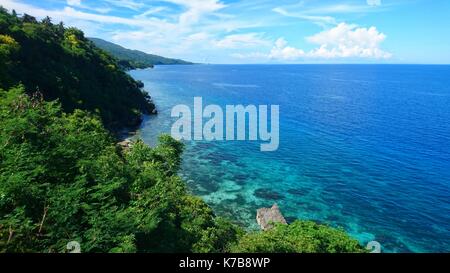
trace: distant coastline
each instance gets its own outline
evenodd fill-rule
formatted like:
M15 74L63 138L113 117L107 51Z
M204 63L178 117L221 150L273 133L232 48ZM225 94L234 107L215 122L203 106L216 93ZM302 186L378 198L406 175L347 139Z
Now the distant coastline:
M148 68L152 68L156 65L193 65L194 63L186 61L179 59L168 58L135 50L131 50L110 42L97 38L87 38L92 42L98 47L103 50L107 52L117 59L120 66L125 70L144 69Z

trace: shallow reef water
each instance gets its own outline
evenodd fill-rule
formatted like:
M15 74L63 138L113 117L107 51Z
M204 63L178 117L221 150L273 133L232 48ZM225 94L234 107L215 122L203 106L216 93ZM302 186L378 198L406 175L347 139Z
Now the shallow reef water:
M159 115L146 118L138 135L151 145L155 145L158 133L169 133L174 120L170 116L172 107L178 104L192 105L194 96L202 96L204 105L215 104L222 106L229 104L280 105L280 146L276 152L260 152L259 142L241 141L187 141L180 174L187 183L190 190L204 199L218 215L226 217L250 229L256 229L256 209L277 203L288 220L306 219L341 227L364 244L373 240L378 241L385 252L450 252L450 66L376 65L196 65L191 66L158 66L152 70L138 70L130 72L133 77L142 81L154 99L159 111Z

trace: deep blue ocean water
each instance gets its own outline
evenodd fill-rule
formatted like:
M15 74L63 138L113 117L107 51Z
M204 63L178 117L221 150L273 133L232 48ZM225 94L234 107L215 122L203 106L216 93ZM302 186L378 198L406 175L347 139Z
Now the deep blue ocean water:
M187 143L181 174L194 194L199 195L214 208L216 214L227 217L250 228L257 228L255 217L257 208L270 206L276 201L289 221L298 218L318 221L342 228L364 243L373 240L378 241L385 252L450 252L450 66L376 65L197 65L193 66L158 66L154 69L132 71L131 76L143 81L158 107L159 115L146 119L138 135L153 146L157 135L163 132L169 133L174 119L170 119L170 110L177 104L193 105L193 96L203 97L203 104L256 104L280 104L280 146L278 151L270 153L260 152L258 142L239 141L207 142L203 141Z

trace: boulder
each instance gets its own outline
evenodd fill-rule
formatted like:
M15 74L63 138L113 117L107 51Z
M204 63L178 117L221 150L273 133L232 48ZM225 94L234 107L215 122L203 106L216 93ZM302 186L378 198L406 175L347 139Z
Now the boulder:
M261 208L257 210L257 214L256 218L257 222L261 228L263 230L267 230L272 228L274 223L288 224L287 223L285 219L281 213L279 208L277 204L275 204L270 208Z

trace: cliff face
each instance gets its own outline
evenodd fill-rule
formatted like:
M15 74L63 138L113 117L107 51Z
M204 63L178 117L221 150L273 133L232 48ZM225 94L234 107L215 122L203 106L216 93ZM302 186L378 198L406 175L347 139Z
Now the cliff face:
M275 204L270 208L262 208L257 210L257 214L256 219L262 230L267 230L272 228L274 223L276 223L287 224L287 223L280 210L277 204Z

